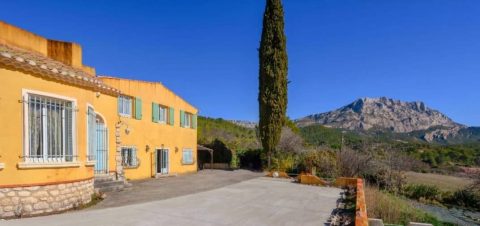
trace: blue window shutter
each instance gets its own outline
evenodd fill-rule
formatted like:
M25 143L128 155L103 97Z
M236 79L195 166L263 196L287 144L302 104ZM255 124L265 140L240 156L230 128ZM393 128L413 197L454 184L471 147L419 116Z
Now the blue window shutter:
M195 114L196 115L192 115L192 128L195 129L197 128L197 115Z
M133 166L137 166L137 150L135 146L133 149L132 147L132 164Z
M180 126L183 127L184 127L184 126L185 120L184 122L185 118L184 120L184 114L185 114L183 110L180 110Z
M159 105L153 102L152 103L152 121L156 123L159 121Z
M172 106L169 110L169 124L173 126L174 124L174 109Z
M118 105L117 104L118 108L118 113L122 113L122 108L121 103L122 105L122 99L120 95L117 99Z
M142 119L142 100L140 98L136 98L135 101L135 119L140 120Z

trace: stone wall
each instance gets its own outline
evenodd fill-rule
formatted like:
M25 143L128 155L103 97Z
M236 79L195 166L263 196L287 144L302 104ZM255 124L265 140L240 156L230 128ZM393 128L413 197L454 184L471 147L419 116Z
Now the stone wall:
M83 204L89 203L94 192L93 179L83 181L60 184L40 186L21 187L11 188L0 188L0 218L12 218L26 216L32 216L64 211L70 209L75 208Z

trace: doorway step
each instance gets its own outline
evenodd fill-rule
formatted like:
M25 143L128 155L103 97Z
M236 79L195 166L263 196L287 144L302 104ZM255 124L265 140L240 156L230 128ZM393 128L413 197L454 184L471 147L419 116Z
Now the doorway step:
M109 192L121 191L126 187L127 187L124 181L119 180L115 180L115 176L113 175L100 175L102 176L96 175L94 181L94 187L96 192L104 193Z

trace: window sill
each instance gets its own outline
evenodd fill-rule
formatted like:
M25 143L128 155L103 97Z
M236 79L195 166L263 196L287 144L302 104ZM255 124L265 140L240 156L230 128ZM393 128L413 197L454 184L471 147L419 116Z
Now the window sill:
M85 166L95 166L96 162L97 161L87 161L85 164Z
M182 165L194 165L195 163L196 162L187 163L183 163L182 161Z
M69 168L80 167L81 163L79 162L74 162L54 163L35 163L21 162L19 163L18 164L18 168L21 169L25 169L44 168Z
M119 116L123 118L132 118L132 115L123 114L119 113Z
M123 166L123 169L127 170L130 169L138 169L139 167L139 165L135 166Z
M4 163L0 163L0 170L4 169L5 168L5 164Z

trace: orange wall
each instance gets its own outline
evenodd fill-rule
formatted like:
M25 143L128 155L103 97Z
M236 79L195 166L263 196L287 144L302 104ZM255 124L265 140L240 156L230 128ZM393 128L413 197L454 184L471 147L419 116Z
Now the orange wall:
M0 124L3 128L0 132L0 163L5 163L5 168L0 171L0 186L49 183L84 179L93 177L93 166L86 165L87 145L87 105L93 106L94 110L105 119L109 132L109 171L116 172L116 148L115 125L120 121L125 122L120 131L122 145L129 146L136 146L140 164L138 168L124 170L128 179L137 179L148 178L152 176L152 168L153 154L156 148L169 148L169 174L178 174L196 172L197 168L196 161L191 165L182 165L182 149L187 148L193 149L194 160L196 160L197 132L194 128L180 128L180 116L179 109L196 115L198 110L159 83L153 83L118 79L108 78L102 78L106 83L122 90L126 94L143 99L142 110L143 116L141 120L131 118L119 117L117 107L117 97L112 96L42 78L21 72L0 68L0 76L3 86L8 88L0 89ZM18 156L23 156L23 133L24 127L23 104L19 102L22 98L22 89L44 92L66 97L76 100L78 111L76 115L76 136L75 145L80 165L76 167L64 168L50 168L18 169L18 163L24 161ZM152 102L175 108L174 121L174 126L152 122ZM128 125L129 133L124 132ZM150 150L145 150L148 144Z
M169 150L169 170L170 174L179 174L192 172L196 172L197 168L196 162L191 165L182 165L181 161L183 148L189 148L193 149L194 157L196 161L197 133L196 129L180 127L180 116L179 109L193 114L197 114L197 109L192 106L159 83L147 82L105 77L100 78L107 84L122 91L126 95L134 97L140 97L142 100L142 120L117 116L114 119L123 121L126 125L121 127L121 139L122 145L137 147L137 154L140 161L140 167L132 169L125 169L125 174L128 179L138 179L147 178L152 176L152 165L153 153L155 149L163 147ZM152 122L152 102L175 108L174 121L174 126ZM128 124L129 134L124 133ZM147 144L151 150L146 150ZM111 153L115 150L110 150Z
M86 112L86 102L93 102L94 96L94 92L65 84L51 81L17 71L0 68L0 78L4 88L0 89L0 125L2 125L0 132L0 163L5 163L5 168L0 171L0 186L12 184L31 184L57 182L84 179L93 177L93 168L85 166L86 154ZM24 122L22 98L22 89L45 92L68 97L76 100L78 110L76 117L77 126L75 147L81 163L79 167L70 168L40 169L17 169L17 163L24 161L19 157L24 155L23 148L23 138Z

